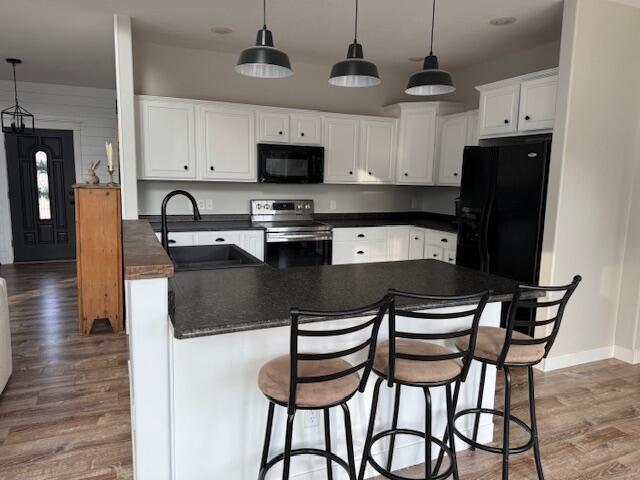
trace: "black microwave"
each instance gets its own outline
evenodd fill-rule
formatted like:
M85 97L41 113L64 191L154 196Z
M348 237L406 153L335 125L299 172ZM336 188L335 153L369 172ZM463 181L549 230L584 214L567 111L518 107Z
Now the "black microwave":
M264 144L258 144L258 181L265 183L322 183L324 175L324 147Z

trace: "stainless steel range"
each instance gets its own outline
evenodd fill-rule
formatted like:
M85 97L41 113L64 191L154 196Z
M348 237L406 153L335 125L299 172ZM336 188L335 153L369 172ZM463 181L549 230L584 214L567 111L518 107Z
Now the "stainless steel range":
M332 232L330 226L314 220L314 205L312 200L251 200L251 224L265 228L266 237L265 262L280 269L294 266L304 266L325 265L331 263L331 248Z

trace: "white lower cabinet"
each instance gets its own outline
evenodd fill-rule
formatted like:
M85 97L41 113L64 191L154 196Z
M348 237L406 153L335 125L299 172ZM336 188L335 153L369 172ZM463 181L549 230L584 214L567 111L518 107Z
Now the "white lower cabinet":
M261 230L251 230L229 231L220 231L176 232L169 232L168 238L171 246L221 245L228 244L232 244L236 245L260 260L264 262L264 232ZM160 232L155 234L160 240Z
M337 228L333 229L333 247L332 264L340 264L427 259L431 258L455 264L456 234L421 228L405 226L388 226L386 227Z

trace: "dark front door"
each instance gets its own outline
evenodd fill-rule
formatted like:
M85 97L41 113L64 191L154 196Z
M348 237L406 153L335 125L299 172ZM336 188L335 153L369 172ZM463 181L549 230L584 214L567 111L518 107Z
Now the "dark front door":
M73 138L73 131L36 129L32 134L5 134L11 215L13 236L14 261L18 262L75 259L75 218L72 194L72 186L75 181Z

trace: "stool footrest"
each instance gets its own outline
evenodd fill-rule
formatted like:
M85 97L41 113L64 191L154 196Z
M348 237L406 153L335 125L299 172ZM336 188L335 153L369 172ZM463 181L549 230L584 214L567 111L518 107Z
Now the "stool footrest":
M345 461L332 452L327 452L323 450L312 448L301 448L299 449L294 449L290 452L292 457L302 455L312 455L324 457L336 463L343 468L349 473L349 467L346 461ZM266 465L259 471L258 480L263 480L270 469L278 463L282 461L284 457L284 453L280 453L266 463Z
M374 435L371 440L371 447L373 447L374 443L381 439L395 434L398 435L408 435L420 437L426 440L426 434L417 430L399 428L393 429L385 430ZM401 476L393 473L384 468L375 461L371 453L372 448L369 448L369 452L367 456L367 462L381 475L386 478L393 480L414 480L413 478ZM444 442L432 436L431 441L435 444L451 459L451 452L450 448L446 446ZM435 475L431 478L434 480L443 480L447 478L452 474L453 468L451 460L448 467L443 473Z
M505 417L504 412L496 409L478 408L470 408L458 412L454 415L454 431L456 436L466 443L480 450L492 453L503 454L504 449L500 447L496 447L479 443L462 434L455 425L455 422L461 417L472 414L487 414L495 416ZM533 447L535 440L531 427L519 418L513 415L509 415L510 420L523 429L529 436L529 440L525 444L515 447L508 448L508 454L518 454L526 451Z

